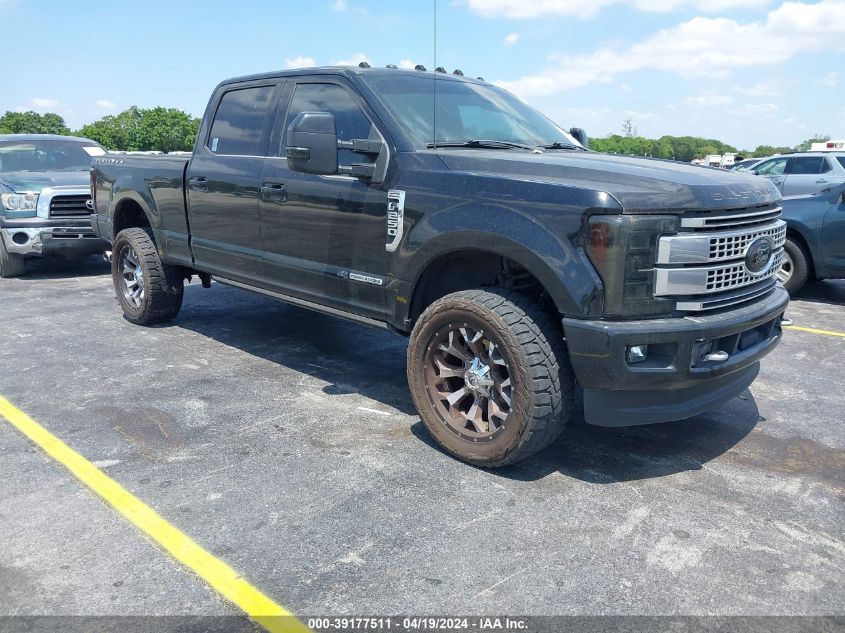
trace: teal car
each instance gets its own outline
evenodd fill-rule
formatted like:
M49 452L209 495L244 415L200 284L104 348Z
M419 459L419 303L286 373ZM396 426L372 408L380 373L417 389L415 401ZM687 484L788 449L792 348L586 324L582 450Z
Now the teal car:
M845 278L845 184L839 184L820 193L784 199L781 219L787 221L787 235L784 247L784 259L778 274L779 279L791 294L797 293L810 278L821 279Z

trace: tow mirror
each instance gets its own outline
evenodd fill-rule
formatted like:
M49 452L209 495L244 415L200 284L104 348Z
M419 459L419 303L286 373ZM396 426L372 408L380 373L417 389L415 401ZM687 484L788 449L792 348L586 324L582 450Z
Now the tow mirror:
M574 137L584 148L589 148L589 139L584 129L580 128L570 128L570 135Z
M289 168L299 172L324 175L333 175L338 173L338 142L334 115L326 112L301 112L288 127L287 136L286 156Z

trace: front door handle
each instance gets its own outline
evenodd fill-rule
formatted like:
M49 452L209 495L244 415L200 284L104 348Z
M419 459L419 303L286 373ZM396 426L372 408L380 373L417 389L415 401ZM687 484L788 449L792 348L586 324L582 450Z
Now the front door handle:
M205 177L193 177L189 179L188 184L189 190L193 191L202 192L208 192L208 179Z
M271 202L286 202L286 190L284 185L280 183L264 183L260 189L260 196L262 201Z
M814 182L821 184L826 183L829 181L826 179L820 179Z

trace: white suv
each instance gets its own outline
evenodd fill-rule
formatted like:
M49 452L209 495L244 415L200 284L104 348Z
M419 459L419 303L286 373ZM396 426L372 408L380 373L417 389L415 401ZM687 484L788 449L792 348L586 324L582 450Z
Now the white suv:
M845 152L803 152L778 156L761 161L748 170L751 173L769 178L777 185L784 197L789 197L815 194L836 186L845 182Z

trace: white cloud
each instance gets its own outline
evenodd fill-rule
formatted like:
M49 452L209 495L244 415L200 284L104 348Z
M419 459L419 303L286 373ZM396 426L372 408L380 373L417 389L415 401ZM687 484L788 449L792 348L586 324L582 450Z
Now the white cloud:
M765 81L749 86L738 86L734 87L734 91L742 95L755 97L768 96L780 96L783 92L783 82Z
M335 0L331 7L333 11L339 12L343 12L348 9L348 5L347 0Z
M117 109L117 104L109 100L102 99L96 101L95 104L98 109L109 111Z
M400 60L398 64L397 64L399 68L406 69L414 69L416 65L413 61L406 59L402 59L404 60Z
M618 85L619 92L628 93L633 91L633 87L628 84L624 82L623 82Z
M286 58L284 64L285 62L285 68L289 69L296 68L303 68L316 66L316 61L313 57L305 56L299 56L292 58Z
M513 32L508 34L504 39L504 44L507 46L511 46L517 43L520 37L518 33Z
M836 72L830 72L823 78L822 83L826 86L830 87L834 87L838 85L839 81L839 74Z
M34 98L32 101L32 105L38 108L55 108L60 105L58 101L53 99L45 98Z
M370 63L369 57L365 54L361 52L357 52L349 58L336 61L334 65L341 66L357 66L359 63L364 62Z
M492 18L501 17L512 19L525 19L546 16L574 16L585 19L595 17L603 8L613 5L625 5L644 12L669 12L683 7L711 13L740 8L753 8L767 6L771 0L526 0L466 0L470 10L484 17Z
M619 74L647 69L671 72L690 77L722 77L732 69L781 63L800 53L826 50L845 51L845 3L840 0L822 0L818 3L786 2L769 13L764 19L743 24L731 19L698 17L673 27L659 31L649 38L624 48L608 46L586 54L557 57L554 65L535 74L496 83L525 98L555 94L573 88L608 80Z
M690 96L684 100L685 105L692 107L716 107L726 105L733 102L733 98L727 95L713 93L711 94L705 94Z

